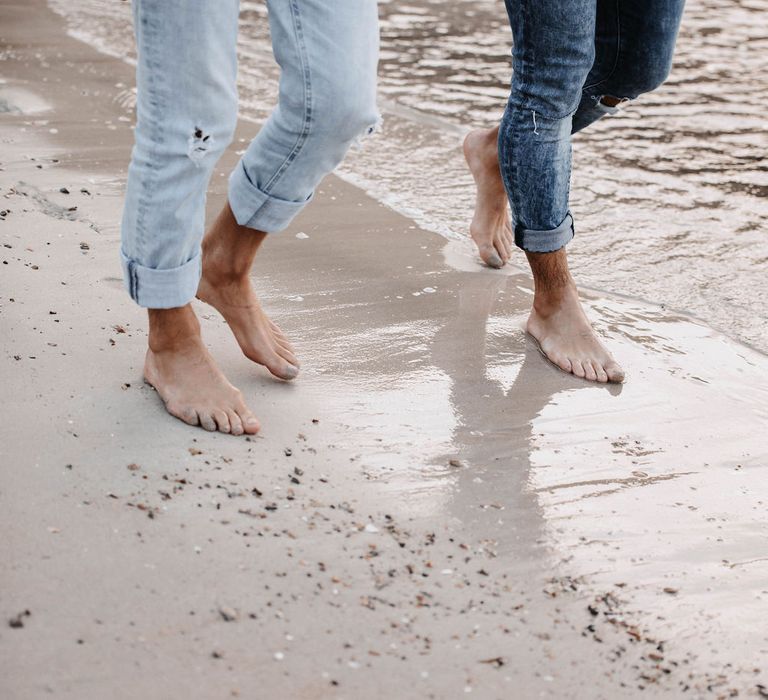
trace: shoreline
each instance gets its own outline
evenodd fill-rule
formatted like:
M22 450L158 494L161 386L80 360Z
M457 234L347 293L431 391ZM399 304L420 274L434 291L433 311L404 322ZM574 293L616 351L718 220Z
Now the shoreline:
M750 696L765 679L749 669L766 665L768 641L758 628L763 564L757 563L767 518L759 511L768 487L759 483L767 460L756 433L765 421L767 358L700 325L633 301L586 295L599 329L626 356L631 375L627 387L594 387L549 367L515 325L530 300L528 276L487 271L441 240L332 175L322 184L316 200L288 231L267 242L254 276L266 307L299 345L305 369L295 386L275 382L241 358L220 317L197 303L205 336L230 379L243 390L264 425L263 436L249 440L203 433L169 418L140 377L145 318L123 292L117 256L121 192L132 134L118 98L132 79L130 67L63 35L61 19L35 1L3 6L3 41L9 46L2 95L28 93L52 105L49 111L1 114L3 218L0 222L3 256L3 376L13 400L0 430L7 451L0 499L4 525L2 617L24 624L0 627L0 668L6 697L200 697L462 697L503 698L512 692L547 697L677 697L686 685L693 696L736 689ZM224 200L227 173L254 127L241 121L235 142L212 179L209 214ZM713 652L713 629L728 647ZM713 575L725 590L706 591Z
M695 168L677 168L670 156L697 139L702 143L719 134L723 144L753 129L749 110L734 122L729 99L715 107L719 131L682 135L663 130L657 116L664 113L680 125L697 118L673 97L679 90L688 96L684 104L696 104L703 96L690 93L707 80L690 67L691 56L723 54L738 64L759 62L759 47L735 56L708 35L706 27L721 12L706 0L696 0L688 8L671 83L574 141L573 209L578 222L576 241L569 248L570 263L583 288L598 294L630 298L648 305L659 304L670 313L685 314L763 353L768 351L768 319L759 300L768 294L761 271L764 267L763 240L758 236L767 214L759 198L738 195L722 180L701 179ZM459 135L467 130L459 123L384 100L385 127L370 148L353 149L337 175L426 229L456 243L472 261L475 253L466 238L466 221L470 219L472 182L464 166ZM267 36L255 27L266 25L265 8L247 6L241 26L242 118L258 125L266 116L276 88L276 68L261 68L273 64ZM130 52L128 13L112 6L108 17L92 14L99 0L91 0L89 9L62 5L60 0L49 0L49 5L59 8L72 35L125 62ZM452 173L451 185L438 177L432 192L413 183L410 171L425 173L424 181L436 179L435 158L444 164L440 171ZM403 39L388 20L391 10L382 9L385 55ZM737 12L727 16L732 26L724 28L723 41L744 31L752 24ZM739 151L732 160L722 158L702 164L703 173L735 168L744 154ZM731 254L717 264L719 244L725 231L739 253L738 259ZM393 65L385 59L381 71L384 95L404 82L392 82ZM737 180L759 187L760 171L749 168L733 173ZM650 158L654 135L662 137L667 145ZM496 25L487 1L482 9L483 21ZM616 158L614 147L631 150L632 158ZM622 215L615 221L600 210L617 209ZM472 129L488 124L475 113ZM505 46L507 39L496 30L495 40ZM444 17L461 13L462 2ZM508 274L528 273L525 264ZM506 84L507 78L495 72L495 81ZM755 142L749 162L754 162L758 147ZM626 187L634 192L628 199L621 193ZM612 185L606 189L600 185L607 177ZM691 209L683 202L692 202L702 206ZM659 170L652 160L667 164ZM498 54L491 65L498 71ZM682 262L693 258L695 266Z

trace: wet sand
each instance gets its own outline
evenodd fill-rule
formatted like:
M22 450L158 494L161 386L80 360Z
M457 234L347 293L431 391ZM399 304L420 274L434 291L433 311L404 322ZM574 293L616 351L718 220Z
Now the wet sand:
M483 269L462 247L430 233L332 176L325 181L315 202L289 231L270 240L253 273L266 307L299 346L305 369L295 385L276 382L241 358L221 318L200 304L205 336L232 381L241 387L266 427L255 439L206 434L170 419L141 379L145 318L123 293L117 258L121 196L132 134L120 103L133 78L129 67L65 36L61 22L38 1L0 7L2 45L0 207L0 319L3 387L0 577L0 689L6 698L188 698L721 697L766 693L768 567L767 358L691 320L633 300L588 296L591 317L630 375L625 387L593 386L548 367L519 328L532 295L527 275ZM255 127L244 123L212 184L211 214L223 203L227 170Z

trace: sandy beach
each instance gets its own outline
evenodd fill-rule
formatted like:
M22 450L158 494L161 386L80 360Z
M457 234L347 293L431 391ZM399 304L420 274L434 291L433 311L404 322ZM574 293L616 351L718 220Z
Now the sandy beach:
M268 240L252 274L265 306L298 346L304 370L295 384L280 383L242 357L224 322L211 308L198 304L205 338L232 382L241 388L265 427L257 438L238 438L191 429L166 415L155 392L141 381L146 316L123 292L118 256L122 193L132 140L131 67L68 36L62 19L39 0L0 4L0 263L0 333L4 414L0 423L0 696L9 700L128 698L488 698L768 697L768 357L690 318L630 298L585 294L596 328L629 372L625 386L594 386L547 365L521 328L532 295L529 277L513 268L498 272L482 267L463 244L430 232L333 175L291 229ZM225 202L227 174L257 127L245 120L211 183L210 216Z

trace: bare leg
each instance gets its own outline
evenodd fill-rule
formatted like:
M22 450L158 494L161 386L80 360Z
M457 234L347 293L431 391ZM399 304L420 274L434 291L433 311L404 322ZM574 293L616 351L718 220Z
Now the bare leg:
M217 309L228 323L246 357L267 367L272 374L284 380L289 380L297 377L299 366L293 348L277 325L269 319L261 307L252 285L249 274L258 249L267 234L238 225L227 203L205 237L203 243L203 271L197 297Z
M513 239L506 194L499 170L497 141L498 137L498 127L493 129L472 131L464 140L464 155L477 187L476 203L474 215L470 228L470 235L477 245L480 256L488 266L500 269L510 258L513 248Z
M219 369L202 341L199 323L190 305L177 309L149 309L149 346L146 357L144 374L146 381L154 387L162 398L169 413L191 425L199 425L205 429L238 435L245 433L254 434L259 431L259 422L244 402L240 391L230 384Z
M576 285L569 272L565 248L552 253L526 253L532 270L535 284L535 294L533 306L526 329L538 342L543 352L550 361L565 371L589 380L601 382L623 382L624 372L597 337L586 316L579 300Z

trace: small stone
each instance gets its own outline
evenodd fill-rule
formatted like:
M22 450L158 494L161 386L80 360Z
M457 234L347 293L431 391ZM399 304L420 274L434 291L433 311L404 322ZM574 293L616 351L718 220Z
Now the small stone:
M31 612L27 609L19 613L15 616L9 619L8 623L11 628L18 629L23 628L24 624L23 619L31 616Z
M495 658L484 659L479 662L481 663L495 666L496 668L500 668L505 665L505 660L501 657L493 657Z
M229 622L236 621L239 616L236 610L228 606L221 606L218 611L220 615L225 622Z

